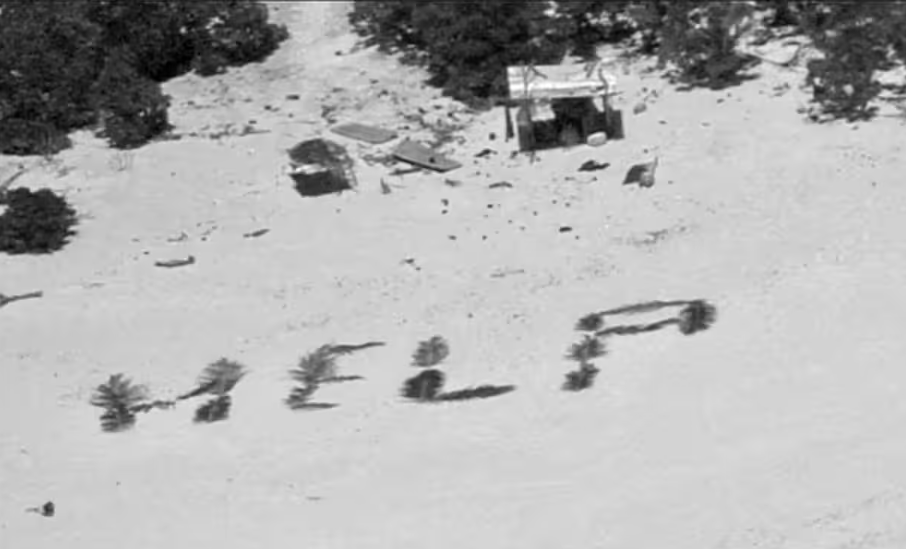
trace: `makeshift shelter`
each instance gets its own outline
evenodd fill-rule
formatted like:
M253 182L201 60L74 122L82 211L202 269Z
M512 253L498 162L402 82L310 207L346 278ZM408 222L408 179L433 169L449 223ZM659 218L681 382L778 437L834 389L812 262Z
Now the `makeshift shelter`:
M613 109L610 100L616 93L616 78L605 70L601 62L579 65L559 65L517 66L508 67L507 73L509 98L517 104L516 127L521 151L534 150L550 144L568 146L586 142L589 136L601 132L606 133L609 139L620 139L624 137L621 111ZM600 110L595 103L596 98L601 103ZM508 117L508 126L512 125Z
M303 196L317 196L356 188L356 179L353 169L354 165L352 160L343 147L333 142L322 139L312 139L298 143L287 152L290 158L290 175L294 181L296 190Z

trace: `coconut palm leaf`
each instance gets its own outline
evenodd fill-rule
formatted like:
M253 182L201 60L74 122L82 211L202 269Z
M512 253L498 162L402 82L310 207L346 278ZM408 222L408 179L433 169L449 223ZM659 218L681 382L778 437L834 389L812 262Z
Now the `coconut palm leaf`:
M136 418L135 414L125 407L119 406L117 407L107 408L105 412L100 416L102 430L106 432L118 432L130 429L136 424Z
M690 335L710 328L716 320L717 312L714 306L702 300L697 300L692 302L680 312L678 319L679 329L685 335Z
M308 386L296 387L291 390L290 395L285 400L285 404L292 409L299 409L304 407L308 404L308 400L318 387L315 385L306 385Z
M189 392L178 397L177 400L182 400L205 394L224 395L234 388L237 383L243 378L246 373L245 367L239 363L225 358L221 358L207 366L199 376L196 388Z
M600 370L592 365L584 365L577 370L566 373L566 379L561 389L568 391L578 391L590 388L593 384L596 377Z
M433 400L440 394L445 378L443 372L435 369L422 370L418 375L406 380L402 392L404 397L421 401L428 401Z
M230 395L222 394L210 399L196 409L194 420L197 423L209 423L224 420L228 418L232 403Z
M331 345L324 345L300 359L296 367L289 372L292 379L305 385L316 384L325 379L337 377L336 354Z
M596 336L603 337L614 335L632 335L660 330L672 325L679 323L679 319L674 318L652 323L640 325L629 325L613 326L597 332Z
M606 354L606 348L603 342L600 338L586 335L583 340L570 346L567 354L567 358L578 362L581 364L587 364L592 360L600 357Z
M577 321L575 329L579 331L598 331L602 329L604 325L603 315L599 313L591 313L584 316Z
M90 401L91 405L107 409L121 408L127 410L144 403L148 397L146 386L133 384L131 380L127 378L122 374L115 374L110 376L107 382L96 387Z
M448 357L450 351L449 345L443 337L439 336L432 336L434 337L420 343L413 355L413 365L421 367L434 367Z

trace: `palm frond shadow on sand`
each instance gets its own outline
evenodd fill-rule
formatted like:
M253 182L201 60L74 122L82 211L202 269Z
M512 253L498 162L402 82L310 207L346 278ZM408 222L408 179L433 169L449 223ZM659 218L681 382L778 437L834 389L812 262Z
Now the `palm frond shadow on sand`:
M443 392L436 396L434 402L446 402L470 400L491 398L509 393L515 390L515 385L480 385L482 386L470 387L448 392Z

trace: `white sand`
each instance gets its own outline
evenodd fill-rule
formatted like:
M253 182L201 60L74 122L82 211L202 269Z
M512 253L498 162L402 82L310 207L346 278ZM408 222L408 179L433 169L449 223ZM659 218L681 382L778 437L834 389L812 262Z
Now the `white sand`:
M356 40L343 23L344 3L277 3L274 17L290 26L294 38L269 60L214 78L183 77L166 85L178 134L202 134L119 154L86 135L54 164L36 164L17 184L63 190L84 216L77 237L61 252L45 257L0 256L0 293L43 290L46 296L0 309L0 548L465 548L881 549L906 546L906 415L901 328L906 322L903 124L885 116L869 124L816 126L801 121L801 73L764 65L759 79L724 92L678 92L638 66L620 76L628 139L596 148L546 151L534 165L505 142L502 112L474 115L422 85L423 73L366 49L348 54ZM575 320L589 312L643 300L707 298L720 309L715 327L691 338L672 330L613 340L594 389L577 395L559 391ZM223 355L247 364L251 373L235 388L232 418L212 425L193 425L191 403L141 416L134 431L102 434L90 392L112 373L123 372L165 399L190 386L203 366ZM338 119L378 124L421 139L431 134L402 118L422 106L436 119L452 113L468 126L448 152L465 166L446 175L388 176L386 167L364 163L361 156L387 150L327 134L321 106L332 106ZM283 173L286 147L319 134L342 143L359 158L359 192L303 200ZM416 343L437 333L449 339L448 388L513 383L517 391L494 399L434 406L405 403L397 396ZM292 413L281 402L292 386L287 373L299 356L326 342L386 340L387 345L341 359L342 371L365 380L321 388L316 400L340 405L332 410ZM620 186L626 168L659 153L658 185L649 190ZM252 119L267 133L211 139L203 136ZM661 91L645 113L630 114L644 87ZM196 256L194 266L170 270L154 267L154 260ZM58 506L52 520L23 510L49 500ZM585 174L576 168L589 158L612 163L607 170ZM500 152L486 160L472 157L485 146ZM262 227L271 231L256 240L241 235ZM778 98L771 90L785 81L793 88ZM395 187L390 195L380 193L380 176ZM497 181L510 181L513 189L487 189ZM5 158L5 171L21 160Z

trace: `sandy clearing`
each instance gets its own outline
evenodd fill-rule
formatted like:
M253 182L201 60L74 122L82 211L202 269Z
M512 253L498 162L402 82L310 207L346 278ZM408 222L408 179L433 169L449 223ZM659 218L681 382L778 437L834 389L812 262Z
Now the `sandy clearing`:
M189 76L168 84L179 132L205 134L254 119L267 133L213 140L197 137L146 146L125 161L86 136L55 165L37 166L20 182L65 190L86 216L77 239L63 252L44 258L0 258L0 291L45 290L44 299L14 304L0 313L0 365L0 546L7 547L316 547L534 547L893 548L904 541L903 406L900 333L906 296L900 289L904 157L896 119L828 127L803 125L794 108L804 100L794 75L766 66L761 79L729 92L673 92L637 69L621 78L628 103L646 87L663 90L646 112L628 119L629 139L594 149L544 152L537 163L508 158L514 144L488 140L488 132L504 133L501 112L472 116L417 83L422 75L366 50L347 54L354 41L342 24L344 3L281 3L274 16L290 25L295 38L269 61L205 81ZM281 174L283 148L324 131L323 104L339 118L360 117L400 130L417 105L438 105L471 121L450 151L467 165L445 176L387 177L395 192L383 196L377 183L384 169L361 162L359 193L302 201ZM713 330L689 339L670 331L615 340L594 391L571 396L559 391L574 320L586 312L637 301L697 297L713 300L721 314ZM253 372L236 388L233 417L223 424L192 426L190 406L142 416L135 431L116 436L100 434L95 411L86 405L92 386L123 370L164 397L191 383L203 364L224 355L246 362ZM450 339L449 386L514 383L518 391L486 402L423 407L396 398L416 342L437 333ZM387 340L388 344L342 361L343 370L367 379L322 389L319 400L341 404L333 410L292 414L280 402L290 387L285 373L299 355L327 341ZM648 192L619 186L625 167L656 152L661 158L659 184ZM153 260L191 254L199 261L189 269L159 270ZM59 506L52 521L22 511L49 498ZM613 163L604 171L582 176L576 167L592 156ZM485 160L471 157L485 146L501 151ZM792 83L784 97L772 97L774 85ZM256 240L243 233L264 227L271 231ZM513 189L487 189L496 181L510 181ZM370 150L338 138L359 155ZM456 189L443 184L447 176L464 182Z

